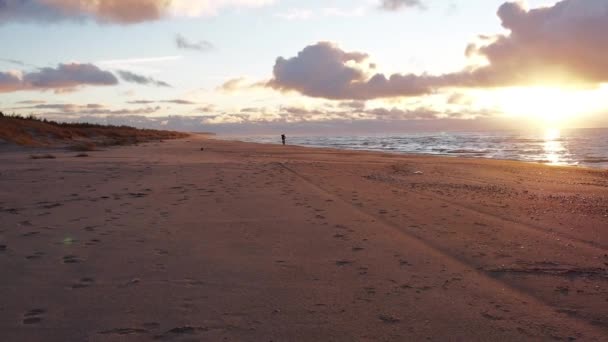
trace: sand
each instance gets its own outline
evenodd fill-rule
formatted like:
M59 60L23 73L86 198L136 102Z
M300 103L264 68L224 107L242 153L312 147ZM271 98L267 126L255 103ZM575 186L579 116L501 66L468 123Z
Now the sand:
M608 339L608 175L607 171L556 167L516 162L398 155L263 145L193 138L88 152L89 157L76 158L74 152L50 151L56 159L29 159L30 151L3 151L0 156L0 341L407 341L420 340L488 341L565 340L598 341Z

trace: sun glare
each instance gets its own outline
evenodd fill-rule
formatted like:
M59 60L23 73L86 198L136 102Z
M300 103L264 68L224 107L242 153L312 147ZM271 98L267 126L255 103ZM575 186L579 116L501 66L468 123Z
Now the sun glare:
M599 110L598 105L606 102L601 98L606 95L606 89L601 88L590 90L555 88L535 87L529 87L525 88L510 88L492 91L484 101L500 109L508 116L528 119L530 122L538 124L544 127L562 127L568 123L575 121L583 115Z
M506 96L501 104L501 106L506 113L516 116L521 116L552 125L559 125L563 120L575 115L582 110L579 96L573 92L559 89L541 88L508 89Z

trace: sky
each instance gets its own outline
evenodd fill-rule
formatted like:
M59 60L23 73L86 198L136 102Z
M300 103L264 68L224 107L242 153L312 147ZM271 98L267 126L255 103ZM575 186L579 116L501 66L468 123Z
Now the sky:
M607 0L532 0L516 2L485 0L107 0L0 0L0 110L6 113L30 114L59 121L80 121L229 134L318 133L337 134L411 131L509 129L534 126L547 127L608 127L608 4Z

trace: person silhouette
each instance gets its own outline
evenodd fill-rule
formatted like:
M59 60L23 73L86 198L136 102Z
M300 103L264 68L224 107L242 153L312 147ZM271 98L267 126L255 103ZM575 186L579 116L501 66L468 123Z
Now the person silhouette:
M282 134L281 137L283 146L284 145L286 144L286 138L285 134Z

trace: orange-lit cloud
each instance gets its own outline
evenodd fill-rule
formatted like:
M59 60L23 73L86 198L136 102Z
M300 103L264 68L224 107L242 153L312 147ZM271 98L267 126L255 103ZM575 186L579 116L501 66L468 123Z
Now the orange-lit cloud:
M0 23L4 21L38 20L47 21L53 21L70 19L75 20L82 20L92 18L101 23L109 23L130 24L158 20L164 17L176 15L183 16L189 16L210 15L214 14L219 10L226 7L247 6L258 6L268 4L273 0L0 0Z
M479 55L486 58L490 65L472 72L471 85L499 86L506 83L516 85L570 83L598 83L608 81L608 43L608 0L564 0L550 7L527 10L519 3L505 3L497 10L503 26L511 33L491 37L488 44L472 44L467 49L468 55Z

